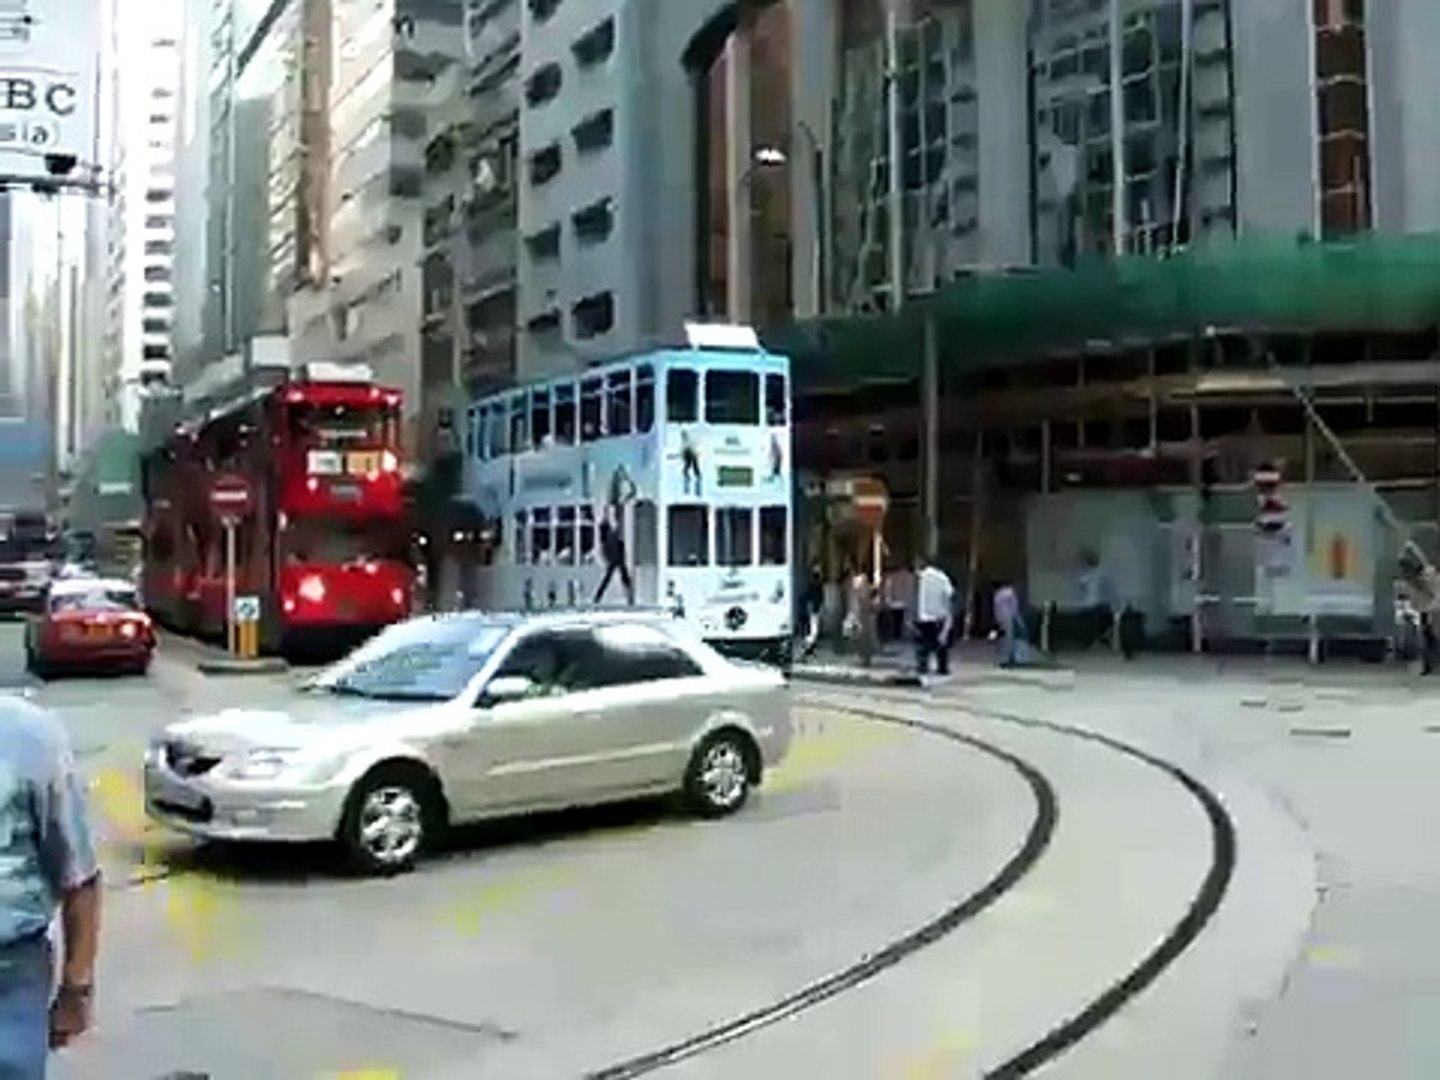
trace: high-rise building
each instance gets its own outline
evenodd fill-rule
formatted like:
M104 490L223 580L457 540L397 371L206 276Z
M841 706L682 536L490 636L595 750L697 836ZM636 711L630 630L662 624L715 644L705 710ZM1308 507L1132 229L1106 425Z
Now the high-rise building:
M171 374L175 305L176 163L185 16L183 0L158 0L138 8L112 0L105 68L109 87L109 174L111 201L106 273L105 360L112 413L105 419L133 431L138 427L141 395L146 384L166 382Z

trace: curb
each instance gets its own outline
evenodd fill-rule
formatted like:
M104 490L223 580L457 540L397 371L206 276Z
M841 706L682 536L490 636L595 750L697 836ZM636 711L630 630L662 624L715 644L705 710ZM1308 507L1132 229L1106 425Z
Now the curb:
M900 671L887 672L854 668L811 668L797 666L791 669L791 677L798 681L836 685L920 688L925 685L923 678L917 674Z
M289 671L289 664L282 659L276 658L241 659L225 658L209 658L198 660L196 667L202 673L209 675L223 675L227 676L259 674L281 674Z

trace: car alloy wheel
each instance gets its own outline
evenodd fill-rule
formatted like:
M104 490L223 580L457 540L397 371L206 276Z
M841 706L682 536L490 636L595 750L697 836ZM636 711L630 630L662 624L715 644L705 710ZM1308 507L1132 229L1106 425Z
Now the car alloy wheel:
M738 735L726 732L711 737L697 750L687 777L686 793L698 811L707 816L722 816L738 810L746 801L754 779L749 749Z
M356 824L358 845L366 858L378 869L399 869L408 866L418 854L424 839L424 807L414 791L403 785L383 785L368 791L360 802Z

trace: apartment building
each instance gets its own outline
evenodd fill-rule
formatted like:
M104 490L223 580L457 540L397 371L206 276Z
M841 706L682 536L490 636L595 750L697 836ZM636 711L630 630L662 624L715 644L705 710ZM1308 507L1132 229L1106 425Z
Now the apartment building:
M144 387L168 380L171 372L175 304L176 164L185 11L183 0L158 0L133 10L126 4L123 19L115 0L106 23L110 32L105 51L111 113L108 172L112 190L105 269L104 364L110 409L106 422L136 430Z
M424 251L424 202L425 149L432 111L443 106L449 74L464 56L464 0L396 0L378 5L373 0L329 0L333 63L325 99L330 168L326 178L324 279L307 283L289 299L292 356L366 364L384 381L403 390L410 445L419 447L422 376L422 332L418 314L423 308L421 261Z

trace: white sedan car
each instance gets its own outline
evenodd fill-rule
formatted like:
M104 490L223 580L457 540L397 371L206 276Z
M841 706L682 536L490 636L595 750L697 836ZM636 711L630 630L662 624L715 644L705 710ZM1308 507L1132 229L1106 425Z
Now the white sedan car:
M726 660L683 624L663 614L591 613L504 615L473 613L425 617L392 626L307 684L284 710L234 709L173 724L150 746L145 763L146 807L153 819L178 830L216 840L307 841L337 838L367 873L394 873L408 869L439 832L452 823L677 792L699 813L715 817L739 810L766 769L782 759L792 738L788 685L780 671Z

